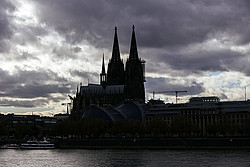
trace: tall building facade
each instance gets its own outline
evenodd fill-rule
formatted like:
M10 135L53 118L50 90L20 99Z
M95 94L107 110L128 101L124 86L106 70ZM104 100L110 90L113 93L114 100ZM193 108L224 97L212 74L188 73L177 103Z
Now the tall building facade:
M120 56L120 52L118 38L117 28L115 27L114 39L113 43L112 54L108 64L107 73L105 69L104 54L102 60L102 64L100 76L100 84L89 84L86 86L80 86L80 90L78 93L78 87L76 95L73 100L73 108L71 113L77 117L81 117L87 108L92 105L104 106L108 105L117 106L124 102L126 100L135 101L141 103L145 103L145 91L144 87L145 77L145 62L140 59L138 55L135 32L135 28L133 25L132 32L132 36L131 40L129 57L126 62L126 66L124 69L124 63Z

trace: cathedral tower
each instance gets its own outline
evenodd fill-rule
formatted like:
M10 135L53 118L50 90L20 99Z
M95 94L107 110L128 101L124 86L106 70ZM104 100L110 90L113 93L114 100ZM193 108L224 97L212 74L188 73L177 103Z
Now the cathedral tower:
M119 48L117 32L117 28L115 26L115 32L113 45L112 56L110 62L109 60L107 75L107 85L123 85L124 83L124 65L120 57L120 52Z
M141 61L138 56L137 46L136 41L134 24L133 26L132 33L132 37L131 41L129 58L128 59L126 63L126 68L125 75L126 73L125 84L125 95L127 99L129 99L141 102L145 102L145 96L144 81L145 83L144 76L144 65L145 61Z

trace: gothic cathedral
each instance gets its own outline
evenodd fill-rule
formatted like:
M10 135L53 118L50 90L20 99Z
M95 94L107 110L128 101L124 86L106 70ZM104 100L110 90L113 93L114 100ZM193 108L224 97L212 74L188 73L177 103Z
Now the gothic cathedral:
M145 103L145 91L144 87L145 77L145 61L141 60L138 55L135 32L135 28L133 25L132 32L132 36L131 40L129 56L126 62L125 69L123 61L120 56L119 44L118 40L117 29L115 26L114 42L113 43L112 56L108 63L107 74L105 69L104 54L102 60L102 66L100 76L100 84L89 84L86 86L80 86L80 90L78 93L78 87L77 90L76 97L74 98L73 103L72 115L76 115L77 117L81 117L86 109L91 105L104 106L117 106L127 100L134 101L141 103Z

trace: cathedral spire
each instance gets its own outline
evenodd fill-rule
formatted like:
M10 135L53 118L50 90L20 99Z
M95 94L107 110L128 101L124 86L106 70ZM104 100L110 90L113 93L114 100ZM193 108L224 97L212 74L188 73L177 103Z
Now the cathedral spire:
M108 65L107 74L107 85L120 85L124 84L124 65L120 57L120 54L118 40L117 31L117 27L115 27L114 41L113 44L112 57Z
M106 87L107 77L107 75L105 71L104 55L104 54L103 52L102 68L102 70L100 74L100 83L103 87L104 89Z
M119 45L118 41L117 28L116 26L115 28L115 32L114 39L113 48L111 61L112 61L116 62L121 60L120 57Z
M102 69L102 74L105 74L105 67L104 58L104 54L103 52L103 56Z
M135 32L135 27L133 24L132 31L132 36L130 50L129 60L137 60L138 58L138 54L136 41Z
M129 58L126 63L126 71L125 86L124 90L126 98L127 99L132 99L139 102L145 102L145 92L144 85L143 64L146 62L142 62L138 57L138 54L136 41L135 32L135 28L133 24L132 32L132 36L130 50Z

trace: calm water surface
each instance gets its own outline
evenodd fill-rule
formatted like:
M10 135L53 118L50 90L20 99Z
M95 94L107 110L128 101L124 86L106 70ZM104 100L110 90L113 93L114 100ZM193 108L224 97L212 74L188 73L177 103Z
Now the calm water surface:
M82 166L87 166L85 167L94 166L100 167L105 166L112 166L116 167L127 166L173 166L188 166L192 167L197 166L234 166L239 167L250 166L250 150L181 150L61 150L57 149L53 150L22 150L0 149L0 166L7 167L11 167L20 166L24 167L29 166L67 167Z

